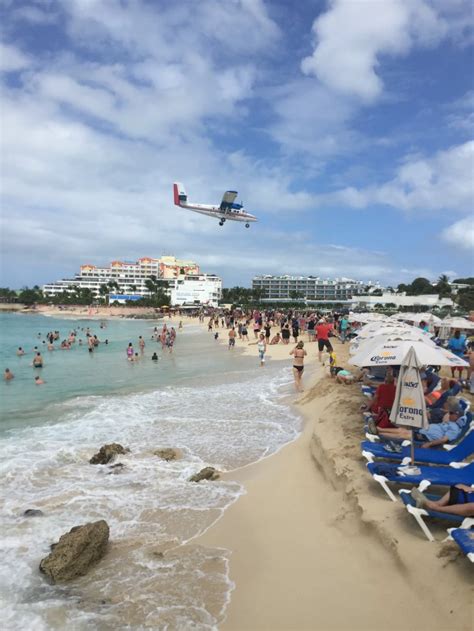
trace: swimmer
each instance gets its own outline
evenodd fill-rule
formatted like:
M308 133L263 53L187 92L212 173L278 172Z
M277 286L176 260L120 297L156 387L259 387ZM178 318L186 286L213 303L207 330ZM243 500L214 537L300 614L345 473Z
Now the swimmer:
M43 366L43 359L40 353L41 352L37 352L33 360L33 364L32 362L33 367L38 368L42 368Z
M151 358L152 361L158 361L159 358L158 357L156 352L154 352Z
M35 385L43 385L45 383L41 378L40 376L35 376L34 381L35 379Z
M215 332L214 337L214 338L217 342L219 335L219 333L217 332Z
M78 342L79 346L82 346L83 344L83 342L81 338L80 338Z
M54 351L55 349L55 348L52 342L48 343L47 350L50 351Z
M23 356L25 353L25 352L22 347L19 347L16 353L18 357L19 356Z
M9 368L6 368L4 372L4 379L5 381L9 381L13 379L14 377L13 373L11 372Z

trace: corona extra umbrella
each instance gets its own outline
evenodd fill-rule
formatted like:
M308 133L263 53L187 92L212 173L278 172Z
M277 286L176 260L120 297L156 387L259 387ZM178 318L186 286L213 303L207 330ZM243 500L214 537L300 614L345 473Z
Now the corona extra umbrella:
M365 351L369 351L384 343L392 343L404 341L418 341L433 348L437 348L436 343L428 336L420 331L420 333L407 331L403 331L399 333L381 334L370 338L364 339L358 342L357 338L350 348L350 353L353 354Z
M421 429L428 427L428 422L423 387L420 373L421 365L413 346L411 346L401 363L399 377L397 383L395 398L390 415L390 421L395 424L411 428L412 433L411 448L411 464L414 465L414 445L413 432L414 428Z
M440 347L433 347L420 341L402 340L389 342L382 342L377 346L368 350L362 349L350 358L349 363L358 366L378 366L401 365L410 348L413 348L416 353L418 359L422 365L444 365L452 367L467 367L468 363L459 357L447 350Z

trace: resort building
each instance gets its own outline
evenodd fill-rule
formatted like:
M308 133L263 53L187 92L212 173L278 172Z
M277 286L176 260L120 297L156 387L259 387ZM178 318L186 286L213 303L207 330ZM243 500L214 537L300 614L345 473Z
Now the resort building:
M380 288L379 284L367 283L346 278L324 279L314 276L293 276L285 275L281 276L262 275L252 278L252 290L261 290L263 299L269 300L278 300L303 299L310 301L335 302L350 300L356 295L367 293L367 287Z
M163 290L170 295L172 304L209 304L216 305L221 296L222 288L222 282L220 278L211 274L202 274L198 265L194 262L187 260L180 260L173 256L163 256L159 258L144 257L135 262L121 261L112 261L109 267L100 267L89 264L82 265L79 272L74 278L64 279L43 286L43 293L47 296L55 296L65 291L71 293L77 289L90 289L96 298L108 296L110 302L124 303L128 300L135 301L150 294L146 281L152 276L162 281Z
M352 301L352 306L362 308L369 310L373 309L377 305L390 305L397 308L404 307L411 307L415 310L418 308L434 308L453 307L454 304L451 298L447 297L440 298L438 294L425 294L413 296L406 295L404 292L399 294L385 293L376 296L372 295L361 296L355 297Z

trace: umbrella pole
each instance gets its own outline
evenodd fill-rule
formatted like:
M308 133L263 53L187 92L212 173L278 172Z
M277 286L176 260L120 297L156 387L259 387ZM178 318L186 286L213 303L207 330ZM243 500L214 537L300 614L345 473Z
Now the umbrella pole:
M415 448L414 443L414 431L412 427L411 432L411 465L413 466L415 462L414 451Z

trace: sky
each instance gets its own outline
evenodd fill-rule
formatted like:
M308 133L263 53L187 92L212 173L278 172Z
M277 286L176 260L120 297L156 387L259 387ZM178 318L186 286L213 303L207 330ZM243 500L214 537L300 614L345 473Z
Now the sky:
M224 286L249 285L254 274L288 274L348 277L394 285L422 275L432 280L445 273L451 278L474 275L474 98L473 69L474 19L470 0L145 0L0 0L1 160L1 248L0 285L17 288L72 277L83 263L106 265L111 261L169 254L199 262L203 271L222 275ZM172 182L184 182L190 201L218 204L225 189L237 190L245 208L260 219L248 229L235 221L220 227L216 220L173 206Z

